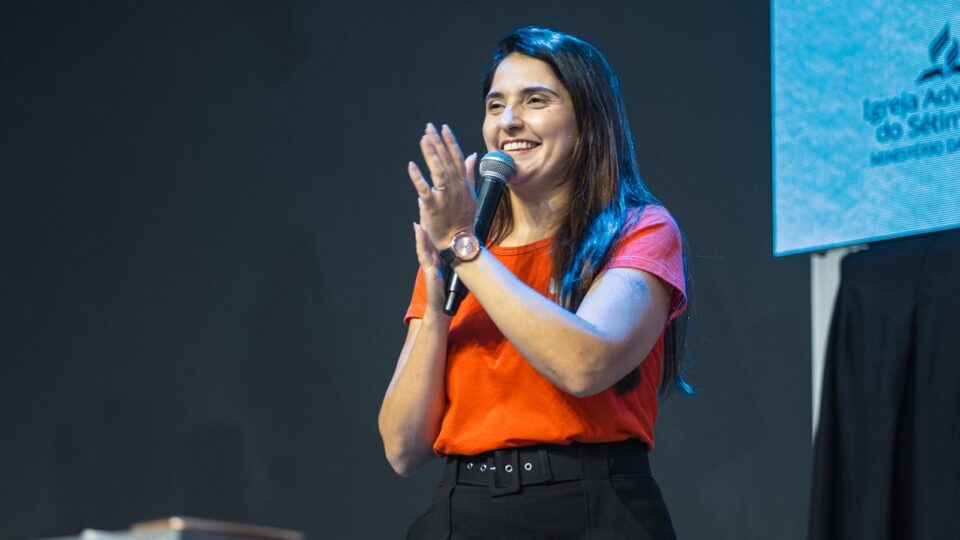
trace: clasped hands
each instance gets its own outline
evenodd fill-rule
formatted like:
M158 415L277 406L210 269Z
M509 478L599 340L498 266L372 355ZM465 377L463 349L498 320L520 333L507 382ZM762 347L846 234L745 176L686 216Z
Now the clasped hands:
M442 315L443 297L443 282L440 270L438 250L446 248L456 233L463 231L472 231L477 207L474 172L477 158L476 152L465 159L452 131L446 124L439 131L430 123L420 141L420 147L430 175L430 183L426 180L419 167L412 161L408 163L408 173L418 196L420 222L414 224L418 260L424 272L428 296L428 305L438 313Z
M429 184L418 167L412 160L408 165L408 173L419 198L420 226L426 233L435 248L444 249L456 233L473 229L477 203L475 193L474 170L477 157L476 152L465 159L452 130L444 124L439 132L431 122L420 140L420 147L430 175Z

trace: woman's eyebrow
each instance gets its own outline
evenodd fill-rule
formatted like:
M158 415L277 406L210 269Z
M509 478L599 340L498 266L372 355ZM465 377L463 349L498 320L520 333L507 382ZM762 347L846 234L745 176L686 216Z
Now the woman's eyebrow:
M524 88L520 91L522 95L527 95L535 93L547 93L559 97L559 94L551 88L544 86L537 85ZM502 92L493 91L488 93L485 100L496 99L502 99L504 96Z

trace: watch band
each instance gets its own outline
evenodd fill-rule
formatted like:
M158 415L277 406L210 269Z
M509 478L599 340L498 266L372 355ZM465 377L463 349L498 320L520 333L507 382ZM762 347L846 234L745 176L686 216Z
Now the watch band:
M440 261L444 265L448 267L452 265L453 262L458 260L458 259L452 247L447 247L439 252Z

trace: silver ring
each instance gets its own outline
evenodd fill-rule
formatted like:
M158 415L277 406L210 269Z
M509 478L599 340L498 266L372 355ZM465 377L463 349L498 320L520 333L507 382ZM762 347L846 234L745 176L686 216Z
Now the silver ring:
M435 185L431 188L435 191L441 191L445 190L448 186L447 185L437 186Z

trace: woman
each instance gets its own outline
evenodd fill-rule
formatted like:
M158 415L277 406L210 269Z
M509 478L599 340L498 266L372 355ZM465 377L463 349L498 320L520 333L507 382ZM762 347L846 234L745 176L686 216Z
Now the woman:
M689 391L679 374L684 348L686 289L682 242L678 227L640 180L617 79L598 50L574 36L527 26L501 39L484 82L485 115L482 132L488 149L505 151L518 168L498 211L486 249L478 249L471 237L476 201L473 194L476 153L464 159L451 128L428 125L420 144L428 175L411 162L407 170L419 197L420 223L414 226L420 270L407 316L409 331L381 409L379 425L389 463L404 476L438 455L447 457L446 473L430 509L410 528L410 538L674 538L673 528L658 489L650 475L646 452L652 447L658 397L674 386ZM454 318L443 314L442 254L470 291Z

